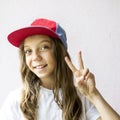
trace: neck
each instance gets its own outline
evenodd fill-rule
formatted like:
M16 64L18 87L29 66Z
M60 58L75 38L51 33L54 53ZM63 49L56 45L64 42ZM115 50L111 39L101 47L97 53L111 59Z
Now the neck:
M54 79L50 80L51 79L41 79L42 86L48 89L54 89Z

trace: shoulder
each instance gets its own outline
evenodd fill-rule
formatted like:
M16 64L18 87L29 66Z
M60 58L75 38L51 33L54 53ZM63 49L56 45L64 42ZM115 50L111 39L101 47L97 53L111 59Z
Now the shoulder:
M100 116L97 110L93 104L88 100L87 100L85 96L84 96L80 93L78 91L78 96L79 96L82 103L82 107L83 111L82 116L84 120L87 120L85 119L90 120L95 120Z
M89 106L88 105L90 102L85 98L87 97L83 96L77 89L77 93L82 103L83 107Z
M15 120L21 118L22 114L21 116L20 106L21 94L21 88L17 88L19 89L14 90L9 93L2 106L0 110L0 120L1 118L5 120L9 120L10 117L12 120Z

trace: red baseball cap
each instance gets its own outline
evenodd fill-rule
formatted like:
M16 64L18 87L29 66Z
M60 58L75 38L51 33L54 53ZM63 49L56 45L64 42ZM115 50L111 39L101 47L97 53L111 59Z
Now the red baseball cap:
M43 18L39 18L39 19L34 20L31 24L30 26L19 29L14 31L8 35L8 41L13 45L16 47L19 47L21 43L26 37L37 34L47 35L52 37L60 39L65 47L67 48L67 41L66 34L63 28L57 23L55 21Z

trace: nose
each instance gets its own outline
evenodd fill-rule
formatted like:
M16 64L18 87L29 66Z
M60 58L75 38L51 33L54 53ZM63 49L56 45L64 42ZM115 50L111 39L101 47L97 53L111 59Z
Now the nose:
M34 51L32 55L32 60L35 61L43 59L42 58L41 53L38 51Z

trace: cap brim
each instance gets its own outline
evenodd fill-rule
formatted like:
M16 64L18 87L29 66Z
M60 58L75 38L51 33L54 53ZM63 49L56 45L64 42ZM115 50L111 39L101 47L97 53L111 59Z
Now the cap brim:
M8 35L8 41L13 45L17 47L19 47L21 43L26 37L37 34L47 35L55 38L59 38L59 36L53 31L45 27L33 27L29 26L31 27L27 27L25 28L19 29L13 32Z

